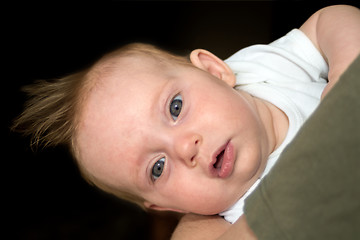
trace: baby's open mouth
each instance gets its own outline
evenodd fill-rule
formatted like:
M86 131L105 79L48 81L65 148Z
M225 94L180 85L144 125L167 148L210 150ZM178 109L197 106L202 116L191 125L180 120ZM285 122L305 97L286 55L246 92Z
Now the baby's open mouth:
M214 168L219 169L221 169L222 164L224 155L225 149L224 150L220 152L216 158L216 162L213 164Z
M214 176L219 177L224 179L225 178L229 177L233 170L235 158L235 154L234 147L230 141L229 141L214 153L213 158L213 160L211 165L209 165L211 174Z

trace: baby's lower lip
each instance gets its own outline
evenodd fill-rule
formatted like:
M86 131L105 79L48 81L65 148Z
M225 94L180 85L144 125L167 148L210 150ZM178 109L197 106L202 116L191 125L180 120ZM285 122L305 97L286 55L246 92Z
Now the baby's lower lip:
M234 147L230 141L226 146L224 151L223 160L220 171L219 170L218 176L221 178L225 178L229 177L233 170L235 156L234 158Z

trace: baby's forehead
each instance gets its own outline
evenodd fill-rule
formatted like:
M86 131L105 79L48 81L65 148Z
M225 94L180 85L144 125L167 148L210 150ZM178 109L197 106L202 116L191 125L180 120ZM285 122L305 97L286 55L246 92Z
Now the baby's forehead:
M155 57L143 54L134 54L132 55L120 55L114 56L108 59L103 60L96 64L91 71L94 76L98 78L97 81L103 80L109 77L117 76L117 77L134 75L143 73L150 74L160 74L163 72L170 70L170 64L162 61L158 61Z
M116 56L99 63L94 67L91 74L96 86L89 92L88 99L85 104L87 108L99 107L101 105L105 106L113 105L112 102L115 99L125 99L129 102L132 94L137 94L147 92L160 84L171 75L173 75L174 69L166 64L160 63L153 58L148 56ZM125 102L123 105L126 106Z

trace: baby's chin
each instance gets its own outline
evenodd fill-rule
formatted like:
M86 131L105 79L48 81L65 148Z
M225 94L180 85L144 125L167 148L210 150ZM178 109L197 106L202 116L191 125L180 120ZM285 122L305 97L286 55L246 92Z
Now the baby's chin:
M223 212L227 210L231 207L236 203L238 199L233 200L225 201L224 201L220 203L213 206L209 206L208 208L204 209L199 209L196 211L191 212L193 213L203 215L215 215Z

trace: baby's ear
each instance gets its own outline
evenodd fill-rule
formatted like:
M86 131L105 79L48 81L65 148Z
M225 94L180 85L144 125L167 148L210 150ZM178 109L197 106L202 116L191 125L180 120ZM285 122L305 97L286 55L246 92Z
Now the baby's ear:
M206 50L200 49L196 49L191 52L190 56L190 60L194 66L206 71L220 79L224 81L229 85L234 88L236 81L235 76L232 71L226 63L210 52Z
M155 210L160 211L169 211L183 213L187 213L187 212L182 210L170 208L163 207L153 204L150 203L145 201L144 204L144 205L146 208Z

